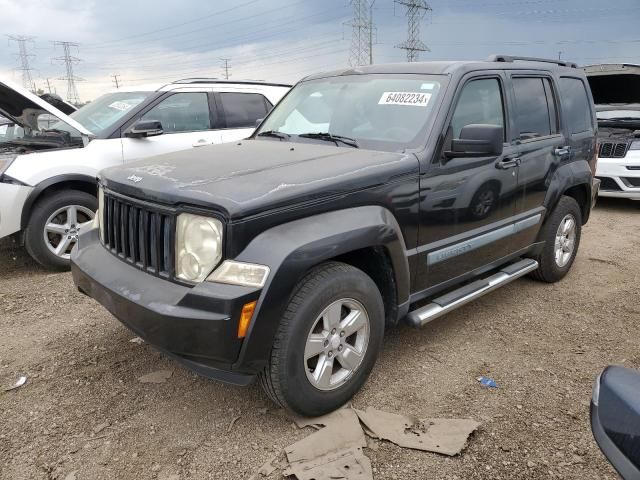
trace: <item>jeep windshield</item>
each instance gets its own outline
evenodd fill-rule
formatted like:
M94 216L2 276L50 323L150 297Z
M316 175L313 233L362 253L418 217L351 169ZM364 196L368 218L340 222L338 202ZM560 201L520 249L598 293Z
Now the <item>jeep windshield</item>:
M426 138L426 130L434 114L440 90L446 80L443 76L371 74L330 77L305 81L297 85L275 108L256 133L255 137L275 141L314 142L327 142L343 147L352 147L395 152L420 146Z

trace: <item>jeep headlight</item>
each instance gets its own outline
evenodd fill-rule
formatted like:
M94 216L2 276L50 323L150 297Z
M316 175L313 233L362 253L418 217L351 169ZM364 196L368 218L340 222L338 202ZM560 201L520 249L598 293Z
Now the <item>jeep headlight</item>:
M183 280L196 283L202 282L220 261L222 254L222 223L218 220L213 218L184 213L179 215L177 221L176 244L176 276Z

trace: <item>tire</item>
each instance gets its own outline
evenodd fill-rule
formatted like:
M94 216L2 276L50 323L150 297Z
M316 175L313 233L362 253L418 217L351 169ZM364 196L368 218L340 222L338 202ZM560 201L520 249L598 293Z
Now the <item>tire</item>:
M537 280L549 283L553 283L562 279L569 271L575 259L581 238L582 216L580 208L575 199L567 196L562 196L543 227L541 232L540 239L545 241L544 247L541 253L533 258L538 261L539 265L538 269L531 273L531 277ZM575 223L574 234L570 253L566 252L562 256L562 261L558 261L556 255L557 248L556 239L560 227L567 218L572 218Z
M70 267L69 252L76 242L79 231L89 225L97 208L97 197L85 192L76 190L64 190L56 192L41 199L36 203L31 213L25 232L25 246L29 254L39 263L45 267L54 270L66 270ZM61 242L66 242L66 248L57 255L51 248L60 247L61 251L65 245ZM71 212L75 207L77 221L73 223Z
M372 369L381 348L385 326L383 301L376 284L362 271L349 265L336 262L328 262L317 267L307 274L294 289L277 331L268 365L259 376L263 389L274 402L291 411L304 416L319 416L334 410L347 402L360 388L366 380ZM312 335L314 340L324 338L322 354L304 359L315 344L311 344ZM348 318L356 318L368 323L367 329L362 327L354 333L349 333L356 327L345 327ZM350 371L340 363L355 359L361 358L358 365ZM322 368L331 356L331 352L335 352L331 370ZM362 353L361 357L345 355L359 349ZM341 320L337 324L331 320L337 313ZM334 330L324 329L330 325L338 325ZM324 371L330 374L323 376L319 373Z

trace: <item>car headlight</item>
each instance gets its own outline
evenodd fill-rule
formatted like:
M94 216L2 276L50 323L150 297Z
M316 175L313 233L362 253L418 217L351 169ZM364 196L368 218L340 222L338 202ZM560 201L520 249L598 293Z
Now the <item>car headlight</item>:
M212 273L207 277L207 281L221 283L259 288L263 287L269 274L270 270L268 266L263 265L226 260Z
M640 150L640 140L633 140L629 148L631 150Z
M195 283L202 282L219 262L222 255L222 223L217 219L184 213L179 215L177 221L176 244L176 276L180 279Z

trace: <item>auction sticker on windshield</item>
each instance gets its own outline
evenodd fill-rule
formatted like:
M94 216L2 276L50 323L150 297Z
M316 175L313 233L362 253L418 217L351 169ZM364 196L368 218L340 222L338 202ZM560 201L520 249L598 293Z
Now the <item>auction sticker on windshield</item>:
M426 107L431 97L431 93L411 92L384 92L379 100L378 104L385 105L402 105Z

